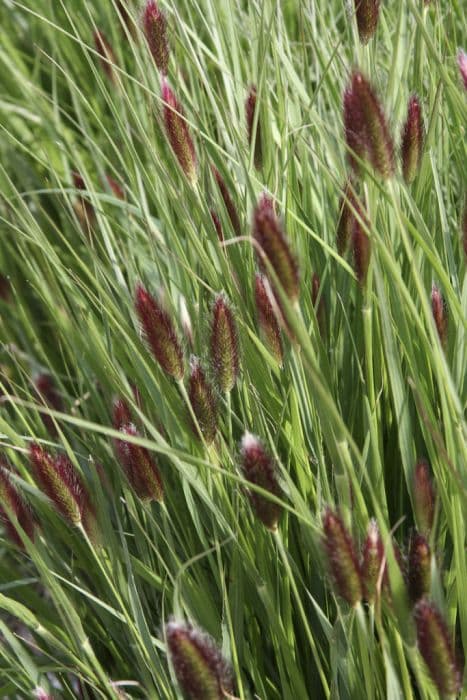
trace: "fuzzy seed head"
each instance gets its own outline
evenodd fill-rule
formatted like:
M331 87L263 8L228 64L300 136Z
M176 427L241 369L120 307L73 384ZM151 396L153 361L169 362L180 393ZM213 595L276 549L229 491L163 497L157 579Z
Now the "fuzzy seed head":
M299 278L298 265L295 257L292 253L288 242L283 231L281 224L275 212L272 198L264 192L256 207L253 216L253 235L275 272L284 291L291 301L297 301L299 293ZM267 270L263 260L263 255L258 256L260 266L267 275Z
M434 283L432 289L431 296L432 312L439 338L443 349L446 349L448 337L448 317L447 310L444 299L440 290Z
M113 427L117 430L119 430L125 425L132 423L132 419L133 421L131 410L127 402L122 398L118 398L114 400L112 409Z
M257 90L255 85L251 85L245 103L245 111L249 145L251 149L254 141L254 164L256 169L260 170L263 164L262 139L262 133L260 119L260 114L258 117L256 127L256 132L254 131L256 110L258 109L257 100Z
M165 372L179 381L184 377L184 360L183 353L173 322L168 314L162 306L140 283L136 288L135 307L148 343L156 360Z
M465 89L467 92L467 53L460 49L457 55L457 61L461 78Z
M270 290L269 283L265 276L261 274L256 274L255 279L255 299L258 324L269 349L279 365L282 366L284 356L282 338L279 323L272 304L272 291Z
M376 30L378 21L380 4L379 0L355 0L356 17L360 41L364 44L367 44L374 34Z
M354 217L352 233L352 247L353 251L354 267L357 279L361 287L365 286L369 266L371 257L371 243L370 239L366 233L362 222L359 218L363 220L367 229L369 224L365 214L360 206L356 204L358 211L359 217Z
M441 614L435 605L424 598L417 603L414 612L417 634L418 647L433 680L442 696L454 696L461 690L461 674L456 662L455 654L451 643L449 631Z
M277 468L273 459L265 449L260 439L250 433L246 432L242 438L241 447L241 463L242 473L249 482L261 488L275 496L280 497L282 493L277 478ZM276 531L282 510L281 506L253 490L249 490L248 495L258 519L271 531Z
M116 439L114 442L117 456L131 486L138 497L147 502L154 500L162 503L163 497L163 486L161 476L157 464L148 449L129 442L124 439L125 435L135 437L139 435L138 431L132 422L121 427L122 439Z
M349 180L345 186L339 204L339 216L336 235L337 252L342 256L346 251L352 236L353 228L355 220L355 215L353 209L356 209L355 199L352 185Z
M355 70L351 77L351 82L344 94L344 123L346 139L350 152L350 161L353 167L358 170L358 164L353 154L362 159L366 158L383 179L390 177L394 171L394 147L382 106L373 89L361 72Z
M10 538L18 547L23 548L23 542L10 516L5 508L5 505L14 514L20 527L31 540L34 538L35 523L31 510L12 481L11 476L12 468L8 461L2 456L0 456L0 521L4 526Z
M182 170L192 185L195 185L198 177L197 170L197 160L193 141L180 103L164 77L161 84L161 93L163 104L163 117L168 140Z
M191 367L188 391L190 402L200 430L207 445L211 444L216 436L218 425L218 411L216 397L212 386L208 380L198 358L194 357L190 361ZM194 430L198 435L198 431L195 424Z
M431 531L433 525L435 509L435 492L430 470L429 463L424 459L420 459L415 466L413 480L413 498L416 521L419 531L427 536Z
M169 46L167 34L167 22L166 17L155 0L148 0L143 11L142 20L142 24L145 36L151 53L158 69L163 76L167 74L169 58Z
M210 212L213 223L220 243L224 242L224 236L222 226L222 224L218 215L215 210L211 209Z
M36 481L44 492L50 499L59 513L72 524L77 525L81 523L84 511L90 507L89 495L80 476L72 463L66 455L61 454L54 458L36 443L32 443L30 447L30 459Z
M107 183L114 196L120 200L125 200L125 192L122 186L114 179L111 176L107 175L106 176Z
M381 576L384 556L384 547L377 523L373 518L369 524L366 537L362 549L361 576L364 598L369 604L373 604L378 594L377 586Z
M430 592L431 582L431 552L428 542L424 536L419 533L415 533L411 538L408 561L408 574L409 594L411 599L414 603Z
M336 590L343 599L347 601L349 605L354 606L362 599L362 586L358 561L353 541L342 520L338 514L327 507L323 517L323 545L326 554L330 572L333 578Z
M116 77L113 66L112 64L116 64L115 54L108 40L102 31L94 31L94 41L96 50L101 58L101 66L107 77L111 82L116 83Z
M226 209L227 213L232 225L232 228L236 236L241 236L241 225L237 209L227 186L219 171L212 165L212 172L218 187Z
M233 693L233 685L230 665L225 660L212 638L205 633L187 623L171 620L165 628L168 649L172 665L179 684L189 700L222 700L226 697L226 693Z
M420 101L416 95L412 95L409 100L408 106L407 117L402 131L401 148L402 168L405 181L408 185L414 180L419 170L422 158L424 139L424 129Z
M233 388L237 380L239 372L238 334L236 324L233 313L224 294L219 294L215 300L212 313L211 338L210 340L211 358L218 386L223 393L229 393Z

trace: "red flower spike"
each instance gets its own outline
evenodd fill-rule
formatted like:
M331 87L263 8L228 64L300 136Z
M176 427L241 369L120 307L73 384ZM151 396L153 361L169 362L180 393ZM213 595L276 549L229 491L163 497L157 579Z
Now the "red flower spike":
M461 48L457 55L457 61L461 78L462 79L465 90L467 90L467 54Z
M257 170L261 170L263 163L262 136L260 114L258 114L256 129L254 133L255 117L258 108L257 99L257 91L256 86L252 85L249 89L245 104L245 109L249 146L252 147L254 140L254 165Z
M241 236L241 225L236 206L225 182L218 170L212 165L212 172L217 184L226 209L227 213L232 225L233 230L237 236Z
M355 221L355 216L354 211L357 207L352 185L349 180L345 186L339 204L339 218L337 228L336 236L337 252L342 256L346 251L351 238Z
M362 44L367 44L375 33L378 24L380 4L379 0L355 0L356 16L359 37Z
M422 117L420 101L416 95L412 95L409 101L408 106L407 118L402 131L401 150L403 176L407 184L413 182L419 170L423 153L424 135L424 129Z
M183 353L173 322L161 305L140 283L136 288L135 307L148 343L155 358L165 372L179 381L184 377L184 363Z
M383 566L384 552L384 547L376 520L372 519L369 524L366 538L364 542L362 550L361 577L363 588L363 597L369 604L373 604L378 594L377 585L380 578L382 582L386 567L384 564L384 570L382 575L381 568Z
M96 50L101 58L101 66L107 77L112 83L116 83L116 75L112 64L116 64L115 55L111 46L103 32L99 31L95 31L93 36Z
M265 449L261 440L247 431L242 438L241 447L241 466L243 474L248 482L267 491L274 496L281 497L281 491L277 477L277 468L275 462ZM268 499L254 490L248 490L248 495L256 515L269 530L276 532L282 511L281 505Z
M318 326L321 336L324 338L326 334L326 306L324 296L321 287L321 282L319 276L314 272L312 279L312 287L311 294L313 307L317 318Z
M415 466L413 481L413 498L416 521L418 528L423 534L428 535L431 531L433 525L435 509L435 492L433 482L431 476L429 463L424 459L420 459Z
M417 634L418 647L427 667L431 677L442 696L454 696L461 690L461 674L457 664L448 629L442 616L435 604L423 598L417 603L414 612Z
M197 160L194 146L187 123L184 117L182 108L174 93L171 89L166 79L162 78L162 88L161 92L163 104L163 117L168 140L182 170L192 185L196 184L198 176L197 173Z
M169 58L169 46L167 34L167 22L165 14L162 12L155 0L148 0L143 11L142 20L142 24L145 36L151 53L158 69L163 76L167 74Z
M190 402L200 430L207 445L211 444L216 436L218 425L218 414L217 403L213 388L207 378L198 358L192 357L190 362L191 368L188 391ZM199 433L195 424L193 428L197 434Z
M155 500L162 503L163 497L163 486L161 477L156 463L148 449L127 441L124 438L125 435L136 437L139 433L134 425L131 423L121 427L122 439L115 439L114 442L116 451L121 465L131 486L138 497L145 501L150 501Z
M233 313L224 294L219 294L216 298L213 307L212 314L211 337L210 341L211 359L219 388L224 393L229 393L233 388L237 380L239 373L238 333Z
M260 274L256 274L255 279L255 298L258 322L260 329L271 352L280 366L283 364L283 349L282 338L278 320L271 301L272 292L269 288L269 284L266 278Z
M165 635L172 665L179 684L182 690L190 700L223 700L234 692L230 666L222 656L220 651L210 636L189 624L172 620L165 626Z
M433 283L431 297L432 311L439 338L443 349L446 349L448 337L448 318L446 306L441 292L437 286Z
M11 540L20 548L24 548L23 542L16 528L16 526L4 506L7 505L9 510L15 515L18 523L29 539L33 540L35 527L34 519L30 508L20 494L13 482L10 475L12 470L8 461L0 455L0 521L4 526Z
M222 243L224 240L224 236L221 222L217 213L212 209L211 208L210 212L213 223L219 240Z
M43 491L50 499L59 513L72 524L77 525L84 521L92 508L89 495L81 478L74 466L66 455L61 454L54 458L36 443L32 443L30 447L30 457L35 479Z
M107 183L113 194L117 198L121 200L125 200L125 192L122 186L115 180L111 176L107 175L106 176Z
M63 411L63 402L58 392L54 381L51 375L43 373L37 376L34 381L34 385L44 405L57 411ZM45 413L40 415L44 425L51 436L54 437L57 435L57 430L53 418Z
M374 91L361 72L355 71L351 78L351 84L344 94L344 123L348 148L360 158L366 157L377 172L385 179L391 176L394 171L394 148L392 139L382 107ZM351 152L350 156L352 165L358 166Z
M330 571L333 578L336 590L342 598L352 606L358 605L362 597L362 587L359 564L352 539L339 515L327 507L323 517L323 545L326 553Z
M114 400L112 413L113 421L113 427L117 430L121 430L122 427L128 424L132 423L133 419L132 415L131 410L127 402L122 398L118 398Z
M424 596L429 594L431 585L431 552L428 542L424 536L419 533L415 533L411 538L408 561L408 580L409 594L411 599L414 603Z
M292 302L297 301L299 294L299 275L297 261L291 251L279 220L275 212L272 198L264 192L254 211L253 218L253 236L274 270L284 291ZM260 267L267 275L267 270L262 255L258 255Z
M371 254L371 242L364 229L363 223L365 223L365 227L368 228L369 222L361 207L356 202L358 216L354 217L352 236L352 242L354 265L355 272L360 286L364 287L370 262Z

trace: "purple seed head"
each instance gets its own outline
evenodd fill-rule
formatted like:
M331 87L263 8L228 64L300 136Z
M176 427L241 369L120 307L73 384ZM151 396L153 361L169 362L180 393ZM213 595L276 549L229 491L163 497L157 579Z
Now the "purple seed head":
M25 501L14 484L11 478L12 468L7 459L0 455L0 521L4 526L11 540L20 548L24 548L23 542L16 528L15 524L12 520L5 507L6 506L16 518L17 522L29 539L33 540L34 536L35 524L31 509Z
M122 439L115 439L114 443L116 452L121 465L131 486L138 497L147 502L154 500L162 502L163 498L163 486L161 476L157 464L148 449L127 441L124 438L125 435L135 437L139 436L138 429L131 423L121 426Z
M251 85L248 92L245 104L245 111L249 146L251 148L254 141L254 164L256 169L260 170L263 164L262 137L262 132L260 120L260 114L258 114L256 128L256 132L254 131L256 110L258 109L257 98L257 90L255 85Z
M190 363L190 373L188 391L190 402L200 430L207 445L211 444L216 436L218 425L218 413L217 402L214 390L211 384L208 380L198 358L192 357ZM194 431L198 433L196 425L193 425Z
M344 94L344 126L351 164L358 172L358 163L355 156L361 159L367 159L382 178L386 179L394 173L394 146L382 106L373 89L361 72L353 71L351 78L351 82Z
M239 372L239 354L237 325L232 310L224 294L218 294L213 305L212 316L210 346L212 363L219 388L224 393L231 392L237 380Z
M178 682L182 690L190 700L224 700L227 694L234 691L230 665L226 661L212 638L200 630L187 623L172 620L165 626L165 632L170 659Z
M448 319L447 308L440 289L433 283L432 288L431 296L432 312L439 338L443 349L446 349L448 337Z
M93 35L96 50L101 58L101 66L107 77L111 82L116 83L116 77L113 64L116 64L115 55L109 42L102 31L95 31Z
M292 302L297 300L299 295L299 278L298 265L283 231L282 226L275 212L272 198L264 192L254 211L253 218L253 236L271 265L284 291ZM261 269L267 274L267 269L263 259L263 255L259 255L258 258Z
M284 354L281 332L279 324L272 302L272 295L267 278L261 274L256 274L255 279L255 299L258 324L269 349L279 365L282 366Z
M326 554L327 560L337 593L352 606L358 605L362 597L362 587L359 564L353 541L342 520L339 515L328 507L325 511L323 517L323 546Z
M125 191L123 187L114 179L110 176L106 174L106 180L109 187L115 197L120 200L125 200Z
M415 466L413 480L413 500L416 520L419 531L425 535L429 535L433 525L435 509L435 492L428 461L424 459L420 459Z
M222 243L224 240L224 236L222 226L222 224L218 215L214 209L211 209L210 212L213 223L218 237L219 242Z
M349 179L346 184L339 202L339 216L336 235L337 250L340 256L344 255L351 240L355 219L354 210L356 207L353 185Z
M231 222L233 230L237 236L241 236L241 226L237 208L234 202L227 186L219 171L212 165L212 172L217 184L229 218Z
M183 352L173 323L169 315L162 306L140 283L136 288L135 307L148 343L156 360L165 372L179 381L184 377L184 361Z
M113 426L116 430L120 430L124 426L128 424L132 423L133 419L131 410L127 402L123 398L119 397L114 400L112 410L112 418Z
M163 118L168 140L182 170L192 185L196 184L198 176L197 171L197 160L193 141L180 104L164 76L161 83L161 93L163 104Z
M370 604L374 602L378 595L377 587L379 580L383 581L384 571L382 571L384 556L384 547L378 526L376 521L372 519L368 526L367 534L362 547L361 576L363 591L363 597Z
M375 33L377 27L379 15L380 4L379 0L355 0L356 18L360 41L366 45Z
M431 551L427 540L421 533L414 533L410 542L408 561L408 580L409 594L411 599L414 603L424 596L429 594L431 585Z
M434 604L423 597L415 606L414 615L417 632L418 647L428 669L430 675L442 696L454 696L461 690L461 674L457 664L448 628L441 614Z
M242 438L241 447L241 471L248 482L267 491L274 496L280 497L282 493L277 478L277 468L274 460L266 450L261 440L247 431ZM282 510L279 504L268 499L254 490L250 489L248 495L256 515L267 528L272 531L277 530Z
M467 54L460 48L457 55L457 61L461 78L465 89L467 92Z
M30 445L30 459L35 479L42 490L50 499L59 513L72 524L77 525L81 524L85 527L93 512L90 496L82 479L69 458L63 454L53 457L35 442Z
M371 257L371 242L365 230L369 228L369 222L366 213L358 202L354 199L354 206L358 215L354 217L352 231L352 244L355 273L360 286L364 287L366 282L367 275Z
M165 15L155 0L148 0L144 8L142 16L142 24L144 33L151 53L158 69L163 76L167 74L169 58L169 46L167 34L167 21Z
M424 135L424 129L420 101L416 95L412 95L409 100L406 120L402 131L401 148L402 168L405 181L408 185L414 180L419 170L423 153Z

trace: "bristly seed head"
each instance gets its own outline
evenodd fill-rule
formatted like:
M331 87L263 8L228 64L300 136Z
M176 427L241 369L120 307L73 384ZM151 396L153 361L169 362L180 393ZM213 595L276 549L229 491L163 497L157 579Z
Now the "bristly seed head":
M142 16L142 24L145 36L151 53L158 69L163 76L167 74L169 58L169 46L167 34L167 21L165 15L155 0L147 0Z
M212 443L216 435L218 426L218 413L217 402L214 390L207 378L198 358L192 357L190 361L190 372L188 392L191 405L200 430L207 445ZM197 426L193 425L194 431L198 433Z
M197 162L194 144L180 103L168 83L164 76L161 82L161 93L163 104L163 117L168 140L182 170L192 185L196 184L198 178L197 167Z
M200 630L187 623L172 620L165 626L165 633L170 658L178 683L189 700L222 700L234 691L231 668L222 655L212 638Z
M257 97L257 90L255 85L251 85L245 103L245 111L249 145L251 149L254 141L254 164L256 169L260 170L263 164L262 132L261 125L260 114L258 113L256 128L256 132L254 131L255 117L258 108Z
M416 95L412 95L409 100L406 120L402 131L401 148L402 168L405 181L408 185L414 180L420 168L422 158L424 141L424 129L420 101Z
M255 299L258 322L260 329L269 348L269 349L279 365L282 366L284 356L282 338L279 323L272 304L272 292L270 289L268 280L264 275L257 273L255 276Z
M461 79L462 79L465 90L467 90L467 54L460 48L457 55L457 61L460 73Z
M339 204L339 216L336 235L336 244L339 255L344 255L351 240L355 221L355 215L354 210L356 207L353 183L348 179L342 193Z
M352 166L358 171L358 163L355 156L361 159L366 158L377 172L385 179L391 176L394 171L394 145L381 104L369 83L359 71L353 71L351 78L351 82L344 94L344 123L346 139L350 152L349 156Z
M127 402L123 398L119 397L114 400L112 410L113 426L116 430L120 430L124 426L133 422L132 412Z
M275 212L272 198L264 192L254 211L253 218L253 236L271 265L284 291L292 302L297 301L299 294L299 278L298 265L283 231L282 226ZM267 268L263 259L263 255L259 254L258 259L260 266L267 276Z
M248 482L267 491L274 496L280 497L282 493L277 478L277 468L274 460L266 450L259 438L246 431L242 439L241 446L241 466L242 472ZM248 494L253 508L260 521L271 531L277 530L282 510L280 505L252 489L248 489Z
M147 502L154 500L161 502L163 501L163 486L161 476L159 470L155 461L148 449L125 440L124 437L129 436L135 437L139 436L138 429L131 423L121 426L122 439L115 439L114 442L117 455L129 482L138 497Z
M210 345L212 363L219 388L224 393L231 392L237 380L239 372L239 361L238 334L235 319L231 308L224 294L218 294L213 305Z
M442 696L454 696L461 690L461 674L457 664L455 654L450 639L450 635L445 622L436 605L424 598L417 603L414 612L417 634L418 647L433 680Z
M360 203L355 199L353 203L356 210L356 214L353 219L352 236L352 247L353 251L354 267L357 279L361 287L365 286L371 255L371 241L365 230L369 228L370 223L366 213Z
M385 565L383 565L384 555L384 547L378 526L376 521L373 518L368 525L367 535L362 548L361 575L364 599L370 604L373 604L378 595L377 585L379 581L383 581Z
M349 605L354 606L362 600L362 586L359 565L353 541L342 520L339 515L328 507L324 512L323 521L323 545L325 550L330 571L333 578L336 590L343 599L347 601Z
M0 455L0 523L3 523L10 538L19 548L24 548L24 544L10 515L5 507L6 506L16 518L18 524L22 529L28 538L32 540L34 537L35 524L31 509L25 501L14 484L11 478L12 468L7 459Z
M94 41L96 50L101 58L101 66L108 78L113 83L117 82L113 64L116 64L115 54L108 40L102 31L94 31Z
M366 45L375 33L377 27L379 15L380 4L380 0L355 0L356 17L360 41Z
M241 225L237 209L227 186L219 171L212 165L212 172L217 184L233 229L236 236L241 236Z
M408 564L408 580L409 594L411 599L414 603L424 596L429 594L431 585L431 551L427 540L421 533L414 533L411 538L409 551Z
M448 338L448 317L446 305L440 289L433 283L432 288L431 297L432 311L439 338L443 349L446 349Z
M155 358L165 372L179 381L184 377L184 361L183 352L173 322L163 306L139 283L136 288L135 307L143 329L145 336Z
M433 525L435 509L435 492L428 461L425 459L420 459L415 466L413 480L413 498L416 521L419 531L427 536L430 534Z

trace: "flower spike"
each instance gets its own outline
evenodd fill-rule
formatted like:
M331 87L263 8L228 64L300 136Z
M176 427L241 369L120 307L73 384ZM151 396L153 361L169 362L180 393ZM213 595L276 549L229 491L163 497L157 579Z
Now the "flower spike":
M376 30L379 16L380 2L379 0L355 0L356 14L356 18L360 40L363 44L367 44L374 34Z
M275 462L265 449L260 439L246 431L242 439L241 446L241 466L243 474L250 483L262 488L277 497L281 496L281 490L277 478L277 468ZM280 505L266 498L252 489L247 492L257 516L269 530L273 531L277 529L282 510Z
M168 140L182 170L192 185L196 184L198 176L197 171L197 162L194 144L180 103L168 83L164 76L161 85L161 93L163 104L163 117Z
M233 388L237 380L239 372L238 334L235 319L232 310L229 305L224 294L219 294L216 298L213 306L210 345L212 362L219 388L224 393L229 393Z
M409 99L407 116L402 133L401 150L403 175L407 184L413 182L419 170L422 158L424 138L424 130L420 102L417 96L414 95Z
M362 597L362 587L359 564L351 536L339 515L328 507L324 512L323 521L323 545L326 553L331 575L333 577L336 589L340 596L352 606L358 605Z
M431 676L441 695L446 696L455 696L461 688L461 675L456 660L455 654L450 639L450 635L445 622L435 604L423 598L416 606L414 614L417 632L418 647Z
M281 332L279 324L271 299L272 295L267 278L264 275L257 273L255 277L255 298L258 324L269 349L279 365L282 366L284 356Z
M156 0L147 0L142 16L142 25L147 42L155 63L162 76L167 74L169 58L169 45L167 35L167 22L165 14L162 12Z
M256 133L254 132L255 116L258 108L257 99L257 91L256 86L251 85L245 103L245 108L248 136L248 141L251 149L254 140L254 164L256 169L260 170L263 164L262 139L262 132L261 128L260 115L258 114L256 129Z

